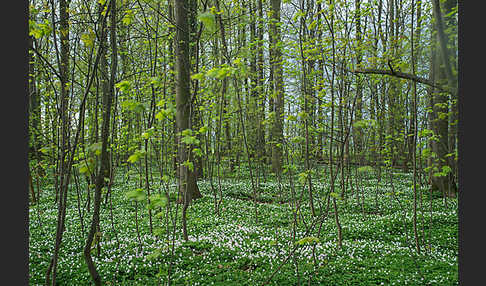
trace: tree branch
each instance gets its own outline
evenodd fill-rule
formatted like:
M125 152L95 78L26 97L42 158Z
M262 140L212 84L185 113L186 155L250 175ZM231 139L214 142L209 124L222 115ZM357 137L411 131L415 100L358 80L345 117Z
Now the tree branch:
M356 74L372 74L387 75L399 78L407 79L430 86L445 92L452 93L449 89L437 84L427 79L419 77L415 75L406 73L386 70L374 69L357 69L353 70L347 70L345 71L350 72Z

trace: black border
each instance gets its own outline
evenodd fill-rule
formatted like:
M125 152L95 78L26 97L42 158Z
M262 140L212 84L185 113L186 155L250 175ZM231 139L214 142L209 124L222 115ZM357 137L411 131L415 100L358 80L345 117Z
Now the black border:
M459 285L484 285L484 238L482 234L485 211L484 189L482 180L485 176L484 170L480 164L484 164L484 146L483 142L485 105L483 103L485 86L484 88L485 77L482 71L484 58L484 46L481 41L484 36L484 11L479 4L484 1L472 1L458 0L458 57L459 61L458 76L458 86L459 96L458 109L459 113L458 136L459 210L459 255L458 259L459 271Z
M28 145L28 11L28 0L12 1L3 3L2 31L3 79L2 94L2 107L1 118L3 125L1 140L3 146L2 151L2 173L4 180L2 180L2 199L3 205L0 209L3 222L2 240L2 247L5 251L2 261L2 276L0 284L5 285L28 285L28 241L29 237L28 230L28 161L27 157ZM14 17L6 17L10 14Z

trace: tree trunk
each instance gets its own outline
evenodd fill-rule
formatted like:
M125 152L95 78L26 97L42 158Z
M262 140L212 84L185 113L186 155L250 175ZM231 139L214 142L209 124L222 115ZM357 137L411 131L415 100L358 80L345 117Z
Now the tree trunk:
M441 64L439 70L439 82L446 82L452 91L451 99L448 99L446 95L437 94L439 103L444 106L438 108L439 116L438 129L440 141L438 150L439 166L439 172L443 166L448 166L452 170L456 169L453 157L446 158L447 153L452 153L455 149L455 139L457 130L456 126L457 110L457 77L454 76L449 49L448 47L455 45L451 41L449 35L445 34L449 24L444 22L439 0L433 0L433 13L435 21L435 26L437 33L437 39L440 50L440 60L438 60ZM438 179L443 182L439 184L438 187L443 186L442 193L448 196L456 196L457 187L454 181L453 171L446 176ZM450 0L446 2L444 14L450 13L453 7L458 3ZM451 133L449 133L449 120L451 124ZM448 109L451 104L451 110Z
M280 18L281 0L271 0L271 23L270 27L272 36L271 43L272 54L271 61L274 79L273 84L274 87L272 97L274 97L274 113L275 111L274 122L272 132L272 169L276 174L280 174L282 170L282 156L283 134L283 123L284 101L283 67L282 62L283 59L281 50L279 46L281 44L280 29L278 25L280 22Z
M430 162L433 169L431 181L432 185L432 190L437 190L442 193L446 203L446 196L455 195L456 190L456 186L450 173L445 176L434 176L433 173L442 171L447 167L451 168L449 159L445 156L453 149L449 145L449 132L448 128L449 120L449 98L448 94L441 93L433 89L429 89L430 102L430 106L433 110L430 120L436 139L431 141L431 148L437 157ZM433 49L431 63L433 72L433 76L432 80L442 84L446 81L454 97L457 91L456 82L453 75L448 50L446 45L448 41L446 37L439 1L434 0L433 5L435 24L435 28L432 32L432 45Z
M108 140L110 133L110 123L112 100L114 96L114 90L116 70L117 61L116 38L116 1L111 0L109 4L109 10L105 13L110 13L110 25L110 41L112 53L111 56L111 71L108 86L109 92L103 92L103 111L102 134L102 143L100 164L100 168L95 181L95 188L94 207L92 219L89 232L86 241L83 252L86 263L91 277L96 285L102 285L101 278L91 257L91 248L95 241L99 244L101 238L100 223L100 208L102 196L102 188L106 185L105 178L109 178L110 174L109 174L111 166L108 149ZM102 31L103 36L100 41L106 41L106 32Z
M361 0L355 0L355 9L356 17L355 15L356 27L356 39L358 47L356 53L357 67L361 68L362 57L361 46L361 25L360 8ZM357 156L357 159L360 165L364 164L363 148L362 146L363 136L361 128L353 129L353 136L355 144L355 152ZM356 77L356 97L357 95L356 104L356 108L355 121L359 121L363 119L362 110L362 104L363 90L361 81L361 77Z
M182 219L184 240L188 240L186 215L187 209L191 201L202 196L198 190L194 170L191 170L186 162L191 162L192 158L189 146L182 142L181 132L190 128L191 109L190 88L190 75L191 67L189 51L189 30L188 19L189 3L186 1L175 1L176 41L175 47L176 57L176 117L178 145L179 190L183 198L183 206Z
M67 168L68 137L68 106L69 96L68 92L69 70L69 17L68 10L69 6L66 0L59 0L60 20L60 40L61 48L59 62L59 70L61 87L60 98L61 141L60 152L58 159L60 181L56 189L56 194L58 194L58 214L54 252L46 274L46 285L52 284L54 286L56 282L58 255L62 239L62 235L64 231L64 225L67 197L68 186L66 181L69 176ZM56 31L54 28L54 40L56 44ZM52 2L52 12L54 15L54 2ZM57 52L57 43L56 50Z

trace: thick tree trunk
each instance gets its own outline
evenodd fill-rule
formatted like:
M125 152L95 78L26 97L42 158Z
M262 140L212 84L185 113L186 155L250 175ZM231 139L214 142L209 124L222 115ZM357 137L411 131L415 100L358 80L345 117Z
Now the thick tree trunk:
M449 46L454 46L446 32L449 25L444 20L439 0L433 0L433 13L435 21L435 26L437 33L437 39L440 50L440 59L439 78L439 82L446 82L452 92L451 99L443 95L439 95L439 103L444 105L438 108L438 112L442 114L449 114L445 119L440 115L438 126L440 134L440 145L438 149L439 167L447 166L454 170L457 168L452 156L446 158L445 154L454 152L455 148L455 139L457 130L456 126L457 110L457 77L454 76L449 49ZM457 187L454 178L453 171L446 176L440 179L443 183L444 189L440 191L447 196L456 196ZM448 14L457 3L456 1L446 1L444 14ZM449 132L449 123L451 123L451 132ZM449 104L451 107L449 110Z
M189 3L186 1L175 1L176 39L176 95L176 113L177 135L179 144L178 149L179 190L183 198L183 206L182 219L184 240L188 240L187 227L186 212L189 205L192 200L202 197L197 187L195 172L189 168L185 162L191 162L192 158L189 146L182 142L181 132L191 128L190 123L191 114L190 113L191 108L190 89L190 75L191 67L189 51L189 30L188 19Z
M431 118L432 130L434 130L437 139L431 142L432 151L436 154L436 159L431 162L436 169L431 173L443 171L444 166L452 169L451 162L446 156L453 148L449 145L450 138L449 137L449 95L430 89L429 92L431 99L431 106L434 112ZM435 24L435 29L432 33L432 43L433 49L431 65L433 65L433 80L441 84L447 83L448 87L451 91L454 98L458 87L456 87L457 82L453 75L447 46L448 40L446 36L439 2L434 0L433 5ZM437 190L444 195L444 201L447 196L454 196L456 192L456 186L451 173L446 176L432 176L431 181L433 190Z

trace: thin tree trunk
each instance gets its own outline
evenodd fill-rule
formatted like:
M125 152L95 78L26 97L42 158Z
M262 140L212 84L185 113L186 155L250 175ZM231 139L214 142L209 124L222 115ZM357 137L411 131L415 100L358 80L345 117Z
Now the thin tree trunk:
M272 169L276 174L280 174L282 170L282 155L283 135L284 91L283 75L282 52L279 46L281 41L280 30L278 23L280 23L281 0L271 0L271 21L270 28L272 36L271 41L271 46L272 52L271 63L273 71L274 80L273 84L274 88L273 93L276 95L274 101L274 122L272 130L272 141L274 142L272 146Z
M417 229L417 160L416 156L417 134L417 127L418 123L417 116L418 109L417 108L417 91L416 82L413 82L413 108L412 112L413 118L413 140L412 149L413 171L413 188L414 194L413 217L413 226L415 242L416 251L420 254L420 247L418 234ZM412 0L412 12L411 43L411 47L412 73L415 74L416 57L414 51L414 13L415 9L414 4L416 3ZM419 5L417 16L420 17L420 7ZM421 34L417 33L417 38L419 38ZM420 26L416 27L419 31Z
M102 285L101 278L91 257L91 248L96 235L97 242L99 242L101 238L101 233L99 228L100 220L100 212L101 196L102 189L105 185L105 178L109 178L110 163L108 149L108 140L110 132L110 124L112 100L114 96L114 88L117 62L116 39L116 1L111 0L109 4L109 9L112 10L105 13L110 13L110 38L112 54L111 55L111 71L109 83L110 92L105 94L103 98L103 112L102 135L101 162L100 170L96 177L95 188L94 209L90 229L83 252L86 263L91 277L96 285Z
M45 286L49 285L52 280L52 285L55 286L56 282L58 255L62 239L62 235L64 231L64 223L66 207L68 186L67 180L69 176L66 159L68 150L68 104L69 96L68 92L69 70L69 24L68 3L64 0L59 0L60 22L60 38L61 48L60 55L57 49L56 28L53 29L54 41L56 49L56 55L58 59L60 79L61 86L60 99L61 140L60 153L58 160L59 174L60 181L56 189L56 196L58 204L58 213L54 251L51 261L46 274ZM52 17L54 17L54 2L51 0L52 10Z

